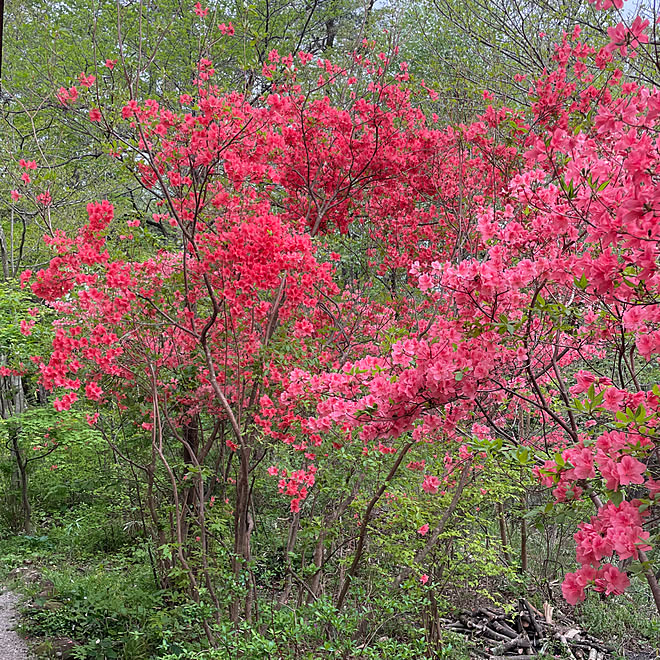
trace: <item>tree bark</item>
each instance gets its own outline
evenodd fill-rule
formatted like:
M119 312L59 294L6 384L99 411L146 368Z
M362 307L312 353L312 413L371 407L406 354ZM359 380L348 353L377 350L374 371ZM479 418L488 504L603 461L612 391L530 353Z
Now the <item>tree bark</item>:
M499 524L500 535L503 552L506 563L510 566L511 564L511 556L509 551L508 536L506 526L506 521L504 515L504 509L502 503L496 503L495 506Z
M526 513L527 515L527 494L525 493L522 500L522 516L520 525L521 541L520 558L521 572L526 574L528 565L527 546L528 535Z
M358 541L353 561L344 579L337 601L336 609L341 609L350 586L351 581L355 575L363 552L369 523L373 509L387 487L389 483L395 475L403 460L414 443L409 441L400 451L399 455L383 483L369 503L361 522L361 531Z
M436 544L439 538L456 509L463 491L468 481L471 463L466 465L463 469L450 504L440 520L433 530L424 547L416 553L413 562L415 564L420 564L430 552ZM413 567L406 567L401 570L394 583L395 588L400 586L408 577L412 573Z
M237 580L251 559L251 535L253 527L253 522L250 510L251 496L249 478L249 468L251 453L250 447L244 442L239 449L240 462L236 487L236 500L234 512L234 554L232 565L234 575ZM246 620L250 620L252 607L252 589L250 585L247 591L244 607L244 615ZM230 608L230 615L232 622L236 623L239 619L240 602L235 599Z
M14 459L18 484L20 492L20 527L26 534L30 534L32 530L31 515L31 508L29 497L27 467L28 461L21 450L19 441L21 430L20 423L16 418L24 412L27 406L23 388L23 381L21 376L10 375L3 379L4 386L0 392L0 410L3 418L10 420L8 426L8 431L11 453ZM0 359L0 363L4 363L5 359Z
M23 456L18 442L20 430L15 424L9 424L9 430L10 440L17 470L18 480L20 491L20 508L21 516L20 525L25 534L31 534L32 530L31 515L31 507L29 499L27 469L27 462Z

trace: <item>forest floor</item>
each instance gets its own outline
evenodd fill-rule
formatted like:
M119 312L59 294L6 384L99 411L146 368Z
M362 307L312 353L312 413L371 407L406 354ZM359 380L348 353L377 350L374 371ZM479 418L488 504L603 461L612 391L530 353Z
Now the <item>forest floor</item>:
M22 640L14 629L18 616L16 610L16 605L19 597L9 591L5 591L0 594L0 657L4 660L26 660L30 657L24 640Z
M112 556L105 555L101 564L83 564L52 554L26 557L25 547L14 545L12 552L0 543L0 660L30 660L34 657L140 658L157 657L165 636L159 622L165 621L178 637L173 637L176 643L190 639L190 618L184 618L179 626L173 609L167 606L144 585L153 585L148 566L122 564L119 555L114 556L117 565L113 567ZM436 657L451 660L468 660L563 657L580 660L660 660L660 619L653 616L646 592L633 592L630 597L619 597L608 601L592 598L573 609L550 591L534 599L539 610L526 598L510 596L497 606L482 595L467 590L451 594L456 607L448 607L438 619L442 651ZM389 660L397 660L398 656L389 654L377 656ZM135 636L136 631L144 641L149 635L151 648ZM271 657L263 654L251 655L248 651L244 658ZM20 635L13 630L21 616ZM28 634L31 652L23 638ZM297 646L291 657L300 657ZM172 618L162 619L164 611Z

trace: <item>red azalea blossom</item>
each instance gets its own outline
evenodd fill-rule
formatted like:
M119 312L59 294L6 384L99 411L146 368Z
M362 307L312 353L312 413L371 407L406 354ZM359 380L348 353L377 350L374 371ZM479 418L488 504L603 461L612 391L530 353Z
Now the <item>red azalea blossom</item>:
M197 2L195 5L193 10L196 15L200 17L205 17L208 15L209 9L207 8L202 8L201 3Z

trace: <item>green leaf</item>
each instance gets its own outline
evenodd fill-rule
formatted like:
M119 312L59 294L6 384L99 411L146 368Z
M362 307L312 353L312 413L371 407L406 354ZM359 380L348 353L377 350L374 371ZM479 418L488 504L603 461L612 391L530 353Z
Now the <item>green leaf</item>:
M525 447L519 447L516 453L516 458L520 465L526 465L529 461L529 449Z
M616 505L614 506L619 506L623 500L623 492L621 491L613 491L610 496L610 500Z
M588 389L587 394L589 400L592 402L595 396L595 387L593 383L591 383Z
M585 274L583 273L580 278L574 277L574 283L577 288L581 290L585 290L587 288L589 283L587 279Z

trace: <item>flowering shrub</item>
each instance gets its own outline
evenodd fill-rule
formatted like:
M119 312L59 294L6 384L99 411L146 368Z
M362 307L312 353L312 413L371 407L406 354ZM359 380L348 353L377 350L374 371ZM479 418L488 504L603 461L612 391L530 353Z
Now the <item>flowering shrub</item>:
M578 571L567 576L562 590L568 602L579 602L588 587L606 595L622 593L630 578L609 560L639 559L660 609L660 591L644 554L651 549L645 521L660 489L651 475L660 392L639 382L645 368L660 353L658 247L660 236L660 145L656 137L660 92L626 81L614 62L647 42L646 23L611 29L611 43L596 53L574 30L555 50L555 68L531 84L529 113L491 106L472 124L441 129L417 107L418 91L409 86L405 65L392 77L388 54L354 55L360 81L347 70L304 53L270 56L263 75L281 80L259 106L215 87L213 61L199 60L194 94L182 94L178 108L165 108L154 100L131 99L120 109L142 186L159 200L150 221L169 241L147 258L131 248L143 226L131 219L122 237L129 257L117 258L107 243L116 222L109 201L88 205L88 223L71 237L58 230L46 239L54 255L49 265L21 281L58 312L52 354L38 363L44 387L58 391L55 408L67 411L83 396L93 406L123 409L139 391L142 405L138 427L151 434L152 446L172 476L162 443L165 429L180 441L190 465L203 466L212 445L190 441L195 419L204 415L240 464L233 503L234 571L237 579L251 558L251 471L265 457L264 438L287 446L291 465L268 468L296 521L330 454L350 445L387 463L386 476L367 500L353 562L338 598L341 605L360 559L372 512L401 467L407 464L425 497L451 491L459 498L467 480L478 478L486 448L504 440L515 446L521 464L536 462L537 475L559 503L590 497L597 512L576 534ZM369 237L363 282L341 277L342 258L333 248L354 231ZM427 444L446 452L443 475L433 474L422 460L404 462L408 452ZM295 78L299 66L318 68L317 89L304 91ZM203 531L207 485L197 470L197 518ZM346 107L330 100L335 85L357 90ZM56 94L62 106L74 107L80 96L75 85ZM521 413L535 417L533 430L523 437L515 431ZM21 162L25 189L11 195L18 204L37 164ZM99 82L83 73L78 82L86 90ZM99 124L105 113L92 107L88 120ZM202 20L209 11L197 2L194 12ZM188 529L177 519L180 546ZM419 540L433 546L440 532ZM424 538L431 528L425 523L417 532Z

